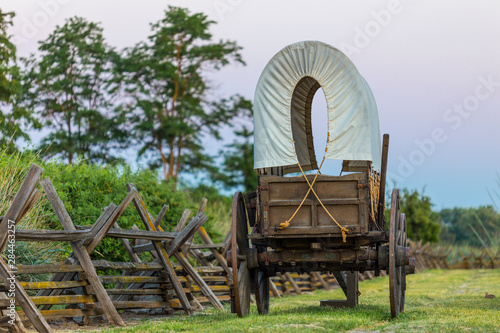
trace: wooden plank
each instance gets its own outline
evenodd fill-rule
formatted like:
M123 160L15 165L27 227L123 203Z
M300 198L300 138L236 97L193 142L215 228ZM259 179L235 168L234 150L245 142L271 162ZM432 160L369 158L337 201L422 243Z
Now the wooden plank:
M232 272L229 268L225 259L216 249L210 249L210 250L215 257L219 264L224 270L227 276L229 282L232 282ZM204 243L206 244L213 245L213 243L205 229L201 226L198 230L198 234L201 238Z
M35 305L39 305L50 304L54 305L61 304L66 304L89 303L96 302L96 298L92 295L65 295L63 296L32 296L31 299ZM10 300L0 300L0 307L7 306L10 304Z
M85 281L41 281L39 282L20 282L20 285L26 290L30 290L51 289L66 289L70 288L83 287L89 284Z
M130 239L141 239L159 241L171 241L176 238L180 234L169 232L160 232L158 231L154 232L143 230L134 230L116 229L112 229L105 235L108 237Z
M194 282L198 285L201 291L214 307L221 310L224 309L222 305L215 295L212 290L196 271L189 263L188 261L181 252L176 252L174 255L178 262L186 273L193 278Z
M16 333L23 333L27 332L26 328L25 328L21 318L20 318L19 314L15 311L14 312L14 325L9 325L9 332ZM11 319L11 315L9 309L4 309L0 311L2 315L9 318L10 321ZM1 294L0 292L0 300L7 299L9 299L6 294L2 292Z
M321 285L324 289L328 291L332 289L330 285L325 281L319 272L312 272L313 276L321 283Z
M112 323L118 326L125 326L125 324L113 305L109 296L101 283L90 258L88 248L92 248L94 239L86 249L82 241L71 242L70 244L78 260L86 273L89 284L92 285L97 298L104 312ZM58 218L62 224L65 230L76 230L74 225L62 202L56 192L49 178L45 178L40 182ZM113 214L115 217L118 209ZM98 233L98 237L102 230L102 228ZM97 246L97 242L94 246Z
M154 222L154 226L157 227L159 227L162 219L167 211L168 211L169 207L168 205L164 204L162 207L162 208Z
M192 212L188 209L185 209L178 223L175 228L175 232L181 232L184 228L186 224L191 213Z
M113 302L114 306L118 309L128 309L149 308L161 308L166 309L170 308L170 304L168 302L154 301L117 301Z
M36 164L32 164L23 182L0 223L0 253L3 253L7 244L8 228L9 220L15 223L19 222L18 218L21 216L26 207L26 204L29 204L29 200L33 193L42 173L44 170Z
M31 195L21 213L17 220L20 221L23 219L23 218L35 204L43 195L43 193L42 193L36 189L34 189Z
M22 287L17 279L9 270L7 265L0 256L0 277L6 285L14 284L15 290L15 300L28 316L31 322L36 329L40 332L52 332L51 328L43 317L38 309Z
M269 284L270 290L274 297L281 297L281 296L275 284L271 278L269 278Z
M87 239L91 236L90 230L76 230L72 231L58 230L48 230L20 229L16 229L16 241L44 242L68 242Z
M125 283L123 284L136 283L165 283L166 279L161 277L153 276L99 276L100 281L104 284Z
M226 243L206 244L199 244L185 243L184 245L188 245L190 249L218 249L222 247L226 246ZM154 250L154 246L150 243L146 243L148 244L144 244L133 246L133 251L136 253L140 253L152 251Z
M223 293L221 292L228 293L230 288L228 285L227 285L209 285L208 287L212 292ZM194 292L200 292L202 291L198 286L194 285L191 286L191 291Z
M65 273L74 272L80 272L84 270L81 266L71 265L60 265L54 264L56 265L17 265L17 274L41 274L61 272Z
M285 278L290 284L297 295L301 295L302 293L301 289L298 286L294 279L291 277L290 273L286 272L288 273L284 273L283 275Z
M179 236L175 239L167 250L167 254L173 253L178 262L186 273L190 276L199 287L201 291L215 308L222 310L223 306L217 298L211 289L192 266L181 252L177 252L181 245L194 236L194 234L208 218L203 214L203 210L201 207L197 216L193 219L185 229L184 226L190 214L190 210L185 210L181 218L179 223L176 227L176 231L180 232ZM202 206L204 209L204 205L202 200ZM200 217L200 221L195 220ZM180 244L178 247L175 243ZM201 218L205 220L203 222Z
M47 310L41 311L41 314L47 319L68 318L72 318L76 317L94 315L98 315L102 314L102 310L100 309L89 310L75 309L60 309L58 310ZM29 319L27 315L23 311L19 311L19 315L21 319L25 321Z
M168 255L165 249L159 241L153 241L157 254L159 255L160 261L163 267L170 279L186 314L191 315L193 310L181 285L178 279ZM152 231L157 231L157 229L154 225L150 218L143 201L133 184L128 184L127 189L132 192L135 192L133 202L135 207L138 212L141 219L145 225L147 230Z
M107 289L108 294L111 295L140 295L138 296L147 295L165 295L165 291L161 289Z
M123 270L127 270L135 272L136 271L158 271L162 269L161 263L153 262L111 262L104 260L96 260L92 262L97 269L104 269Z

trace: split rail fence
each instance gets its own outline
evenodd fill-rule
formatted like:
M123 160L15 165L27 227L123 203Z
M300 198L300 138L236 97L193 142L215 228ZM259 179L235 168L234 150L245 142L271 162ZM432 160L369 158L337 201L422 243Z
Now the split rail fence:
M208 200L203 199L195 216L190 219L191 211L185 210L173 232L166 232L159 225L169 208L165 204L157 216L153 217L148 211L146 205L134 184L127 184L128 193L119 205L110 203L91 227L82 227L74 224L49 178L40 180L44 170L33 163L23 183L0 222L0 252L5 254L0 259L0 319L0 328L12 332L26 332L24 324L30 323L40 332L52 332L48 321L55 318L79 319L82 324L89 324L92 317L98 316L117 326L126 326L120 313L126 311L146 311L166 314L181 311L188 315L208 304L220 310L224 308L222 303L230 300L229 291L232 280L232 272L225 259L230 243L230 233L223 242L214 244L203 226L207 219L204 211ZM12 265L4 252L8 246L13 246L13 240L29 242L69 242L73 252L61 264L39 265ZM271 278L270 288L272 296L295 295L313 291L320 288L328 290L339 287L333 275L314 272L306 275L285 273ZM21 220L43 195L36 187L40 184L64 230L31 230L15 229L15 224ZM118 239L129 256L130 262L112 262L105 260L91 260L91 254L105 237ZM445 258L447 252L412 243L412 253L416 258L417 269L432 268L448 268ZM119 227L119 218L126 208L132 205L146 230L142 230L136 225L127 230ZM359 274L361 280L374 278L372 271ZM193 240L195 233L203 241L197 245ZM469 258L471 265L476 265L475 259ZM14 311L14 305L18 306L19 311ZM150 256L142 256L146 251ZM152 258L146 261L140 258Z

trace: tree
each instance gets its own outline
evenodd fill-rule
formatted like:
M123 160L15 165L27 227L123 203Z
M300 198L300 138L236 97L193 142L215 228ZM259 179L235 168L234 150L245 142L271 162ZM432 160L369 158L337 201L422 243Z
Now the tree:
M0 145L8 145L12 150L15 146L15 142L20 138L28 140L29 136L23 131L32 125L36 125L30 112L19 105L19 98L23 90L20 74L20 69L17 63L16 48L10 39L11 37L7 31L12 24L13 12L3 12L0 8Z
M57 26L47 39L41 42L39 48L39 59L34 55L25 60L28 70L26 78L31 87L24 99L27 106L37 111L39 117L45 128L52 130L42 141L41 146L49 156L59 155L71 164L78 155L92 162L107 162L115 160L110 151L113 147L118 147L125 142L125 136L118 130L121 119L113 113L113 99L117 97L117 86L114 82L113 72L117 54L104 40L102 29L97 23L89 22L79 17L74 17L67 20L63 26Z
M440 214L443 220L443 229L441 233L441 239L451 243L466 244L479 247L483 246L483 242L491 246L498 245L500 236L500 214L496 212L492 206L483 206L476 208L460 208L456 207L451 209L443 209ZM477 237L481 237L481 240Z
M248 102L238 96L220 100L209 100L207 94L209 87L203 73L208 70L217 70L233 61L244 64L239 52L241 48L235 42L227 41L213 42L209 29L214 22L208 20L206 15L200 13L192 14L186 9L170 6L163 19L152 25L152 34L147 42L141 42L131 49L126 50L125 60L121 69L126 88L132 99L123 105L123 111L140 148L138 155L149 157L150 166L154 168L161 167L166 180L176 180L182 170L194 170L211 167L212 158L203 153L202 141L208 134L220 139L220 128L228 123L244 109L248 106Z
M229 150L220 154L224 156L224 161L221 171L216 173L212 177L214 181L222 183L225 187L230 188L241 186L243 186L245 191L254 191L257 186L257 173L253 170L254 160L254 145L251 140L253 137L253 132L245 127L240 131L236 131L235 133L238 137L243 138L243 141L236 140L231 144L226 146Z
M431 209L433 205L430 198L422 193L421 194L416 190L403 189L401 193L401 212L406 215L408 238L415 240L421 240L424 242L435 242L439 241L439 236L441 228L441 218L439 214Z

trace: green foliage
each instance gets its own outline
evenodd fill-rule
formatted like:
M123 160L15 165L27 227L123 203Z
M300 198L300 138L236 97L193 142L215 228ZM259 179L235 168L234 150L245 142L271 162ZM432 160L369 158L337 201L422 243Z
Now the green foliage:
M444 226L440 238L444 241L451 243L479 247L483 247L485 243L490 246L500 246L500 214L491 206L482 206L477 208L460 208L456 207L451 209L443 209L440 213Z
M240 131L236 131L235 134L239 137L243 138L243 141L235 141L226 147L229 148L225 152L221 151L224 157L223 167L220 171L215 173L212 177L214 181L222 183L227 188L233 188L243 185L244 191L246 192L255 190L257 186L257 174L254 170L254 145L251 141L254 133L245 127Z
M79 17L74 17L67 20L63 26L57 26L47 39L39 43L39 55L24 60L28 70L25 76L26 84L30 87L24 92L23 101L27 108L36 110L45 128L52 131L42 141L41 146L49 156L58 155L72 163L78 154L86 159L93 162L107 162L115 160L110 151L112 142L119 146L126 141L123 133L118 130L121 119L111 111L118 87L113 82L113 71L117 53L106 43L102 34L102 29L97 23L89 22Z
M90 164L82 161L71 165L66 165L60 162L53 162L44 165L44 176L50 177L58 193L74 223L78 225L89 226L93 224L102 213L102 209L112 203L119 205L126 196L128 192L126 188L126 183L134 183L142 196L149 212L154 216L158 214L164 204L168 205L169 209L162 222L162 227L167 231L171 231L178 221L184 208L195 208L188 204L184 193L173 189L173 185L159 180L156 174L148 170L133 172L129 167L101 166ZM128 261L129 259L120 241L115 239L105 238L98 246L93 254L96 259L105 259L111 261ZM144 226L132 204L124 212L118 221L121 228L129 229L135 224L143 230ZM47 228L62 229L54 214L47 221Z
M440 214L432 210L432 205L431 198L415 190L404 189L400 192L401 198L401 212L406 215L408 239L409 238L416 241L422 240L424 242L438 242L441 228L441 219ZM386 220L389 221L389 219L386 215Z
M233 61L243 63L239 52L241 48L235 42L229 41L212 42L212 36L208 29L214 22L207 19L207 16L201 13L192 14L186 9L170 6L163 19L152 25L152 34L147 42L142 42L127 50L120 71L124 77L119 80L125 82L126 90L135 102L122 105L122 114L127 117L130 128L140 146L139 156L148 156L152 168L162 167L165 179L176 179L181 171L191 171L211 167L211 158L203 153L202 140L207 134L220 139L219 129L243 110L248 109L249 103L239 96L234 96L228 99L210 101L207 95L209 87L203 73L211 69L217 70Z
M196 188L189 188L175 191L173 182L160 181L156 173L149 170L132 171L127 165L113 166L101 166L81 161L68 165L58 161L44 163L38 155L30 152L8 154L4 149L0 154L0 217L4 214L23 180L32 162L44 168L43 178L49 176L75 225L91 226L102 213L102 209L112 203L119 205L127 194L126 184L134 183L142 196L149 212L155 217L165 203L170 207L161 223L163 230L172 231L185 209L190 209L192 218L197 211L202 198L205 197L209 200L205 212L209 219L204 226L216 243L222 241L230 226L231 198L220 195L216 189L202 185ZM24 243L18 246L19 263L47 263L54 259L67 255L71 250L68 243L61 243L54 247L47 243ZM48 201L43 197L28 216L24 219L19 227L33 229L63 229ZM130 261L120 241L116 239L105 238L98 246L92 255L94 259L104 259L112 261ZM135 224L142 230L144 226L132 204L123 213L117 222L121 228L129 229Z
M32 113L19 105L19 98L22 92L23 87L21 81L21 77L20 70L17 64L16 49L15 45L10 41L11 37L8 33L8 29L12 24L13 12L3 12L0 8L0 146L8 145L10 150L15 149L15 142L20 138L28 140L29 136L24 131L32 125L37 124L32 117Z

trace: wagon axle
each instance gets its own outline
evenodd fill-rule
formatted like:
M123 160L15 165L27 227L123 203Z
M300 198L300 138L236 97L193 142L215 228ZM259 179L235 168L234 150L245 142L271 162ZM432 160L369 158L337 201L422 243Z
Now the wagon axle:
M246 261L248 269L259 268L268 268L277 269L281 271L287 268L294 270L305 264L309 265L313 263L317 266L319 271L346 270L360 271L373 270L378 266L382 269L386 269L389 265L389 244L376 248L365 248L357 250L348 249L328 250L317 251L299 250L269 251L258 253L257 248L248 248L245 255L237 254L238 261ZM410 252L409 247L396 245L395 254L395 264L397 267L410 265ZM232 250L227 252L227 260L229 265L232 265Z

